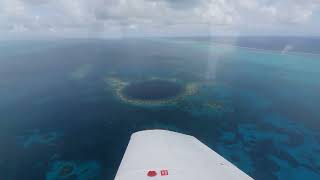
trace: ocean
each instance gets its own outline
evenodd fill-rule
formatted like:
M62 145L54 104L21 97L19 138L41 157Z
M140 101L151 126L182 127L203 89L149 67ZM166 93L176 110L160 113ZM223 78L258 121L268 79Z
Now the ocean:
M306 179L315 180L320 179L320 79L320 39L311 37L219 37L211 38L186 38L96 39L37 40L31 41L3 41L0 47L0 179L11 180L62 180L113 179L132 133L138 131L148 129L166 129L191 135L197 138L248 174L258 180ZM165 93L158 95L157 87L165 88ZM170 94L170 98L159 99L166 95ZM142 99L129 98L142 96Z

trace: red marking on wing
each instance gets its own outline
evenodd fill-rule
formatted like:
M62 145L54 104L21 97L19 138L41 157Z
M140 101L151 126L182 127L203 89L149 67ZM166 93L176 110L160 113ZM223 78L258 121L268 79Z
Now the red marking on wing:
M168 170L161 170L160 172L161 176L165 176L169 175Z
M155 171L150 170L149 172L148 170L147 176L152 177L153 177L157 176L157 172Z

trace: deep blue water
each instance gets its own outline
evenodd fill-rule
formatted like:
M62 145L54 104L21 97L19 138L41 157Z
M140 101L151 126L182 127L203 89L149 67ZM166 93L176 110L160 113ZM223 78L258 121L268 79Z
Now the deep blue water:
M197 40L155 39L142 40L124 39L120 40L78 40L3 42L0 48L0 179L12 180L31 179L113 179L131 134L136 131L156 128L167 129L192 135L196 137L254 178L264 180L287 179L306 179L315 180L320 179L320 95L320 55L286 51L267 47L279 46L277 40L269 40L268 46L263 45L265 50L255 50ZM153 105L128 103L119 98L116 91L120 81L128 83L148 80L153 78L174 79L184 84L194 84L197 88L196 92L169 104ZM302 46L306 49L314 44L319 44L319 39L311 39L309 44ZM312 53L320 53L313 47ZM114 83L109 79L116 79L118 83Z
M138 100L164 100L173 98L178 96L182 93L184 88L178 83L169 81L167 80L156 79L154 80L150 80L138 82L134 82L127 86L122 91L123 94L129 98L135 99Z

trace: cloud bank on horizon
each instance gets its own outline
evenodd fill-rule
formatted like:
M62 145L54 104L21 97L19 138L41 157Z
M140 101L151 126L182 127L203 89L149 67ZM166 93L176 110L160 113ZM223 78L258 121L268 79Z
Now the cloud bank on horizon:
M134 36L162 35L163 36L169 35L173 36L180 35L243 35L320 35L318 31L320 28L320 0L0 0L0 36L53 36L76 37L114 37L123 35Z

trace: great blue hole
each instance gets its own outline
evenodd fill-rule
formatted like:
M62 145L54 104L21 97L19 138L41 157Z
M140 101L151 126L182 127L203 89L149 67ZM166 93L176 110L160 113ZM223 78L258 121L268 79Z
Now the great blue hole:
M141 100L148 101L154 101L170 99L174 98L180 95L184 90L182 84L172 81L166 80L162 80L156 79L158 80L149 80L131 83L122 89L122 94L127 97L131 99Z

